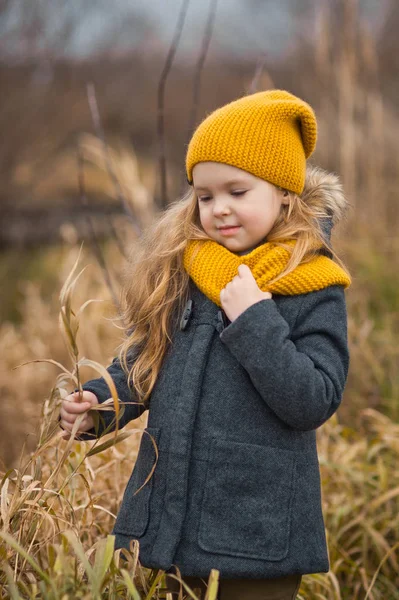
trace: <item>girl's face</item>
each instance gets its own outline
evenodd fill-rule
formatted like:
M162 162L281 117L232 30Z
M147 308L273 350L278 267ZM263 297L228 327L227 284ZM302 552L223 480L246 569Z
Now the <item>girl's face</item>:
M280 212L282 204L288 204L290 198L272 184L236 167L222 163L210 162L198 162L193 169L193 184L198 200L201 225L208 236L231 251L237 253L251 250L261 243L264 243Z

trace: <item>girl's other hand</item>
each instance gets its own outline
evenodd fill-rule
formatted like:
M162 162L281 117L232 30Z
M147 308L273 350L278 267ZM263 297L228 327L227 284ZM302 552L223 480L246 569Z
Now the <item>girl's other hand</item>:
M60 426L65 430L62 437L68 440L70 437L70 433L77 418L84 413L86 413L79 426L77 434L88 431L94 427L94 421L92 415L88 411L99 403L96 395L89 391L83 391L80 399L79 392L74 392L65 397L62 401L60 413Z

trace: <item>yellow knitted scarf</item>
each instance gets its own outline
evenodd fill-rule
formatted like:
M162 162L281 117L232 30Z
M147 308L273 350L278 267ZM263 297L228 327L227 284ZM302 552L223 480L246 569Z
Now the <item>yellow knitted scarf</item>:
M273 284L268 285L269 281L283 271L290 257L289 251L273 242L267 242L257 247L249 253L241 256L233 253L223 246L212 240L189 240L183 256L183 263L185 269L199 289L211 300L220 307L220 292L238 273L238 267L241 263L249 266L259 288L264 291L282 295L295 295L321 289L331 285L339 284L347 288L351 283L351 279L340 266L328 257L321 255L316 256L306 263L298 265L295 269ZM280 241L289 246L296 245L296 240L288 239ZM314 246L320 248L320 244Z

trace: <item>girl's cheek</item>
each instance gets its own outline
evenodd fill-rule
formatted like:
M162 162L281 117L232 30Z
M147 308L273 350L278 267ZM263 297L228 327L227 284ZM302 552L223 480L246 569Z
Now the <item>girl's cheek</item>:
M206 216L203 210L200 210L199 213L199 218L202 225L203 227L206 220Z
M259 222L259 216L258 214L246 211L240 211L240 213L238 213L238 217L241 223L245 224L248 226L255 226L260 223Z
M202 216L200 213L200 221L202 226L204 230L209 229L211 224L211 220L209 216L209 215L202 214Z

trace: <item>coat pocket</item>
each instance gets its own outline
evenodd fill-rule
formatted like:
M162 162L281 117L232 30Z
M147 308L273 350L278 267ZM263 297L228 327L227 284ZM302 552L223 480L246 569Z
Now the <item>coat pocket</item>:
M211 443L204 493L201 508L198 542L201 548L210 552L271 561L281 560L288 554L292 507L295 479L295 455L293 451L267 446L222 440L214 438Z
M149 507L155 472L153 472L149 480L143 485L150 474L155 463L157 455L154 446L153 439L158 449L160 433L160 429L151 427L144 429L137 458L131 475L125 490L121 505L113 530L118 533L140 537L144 534L147 528L149 520Z

